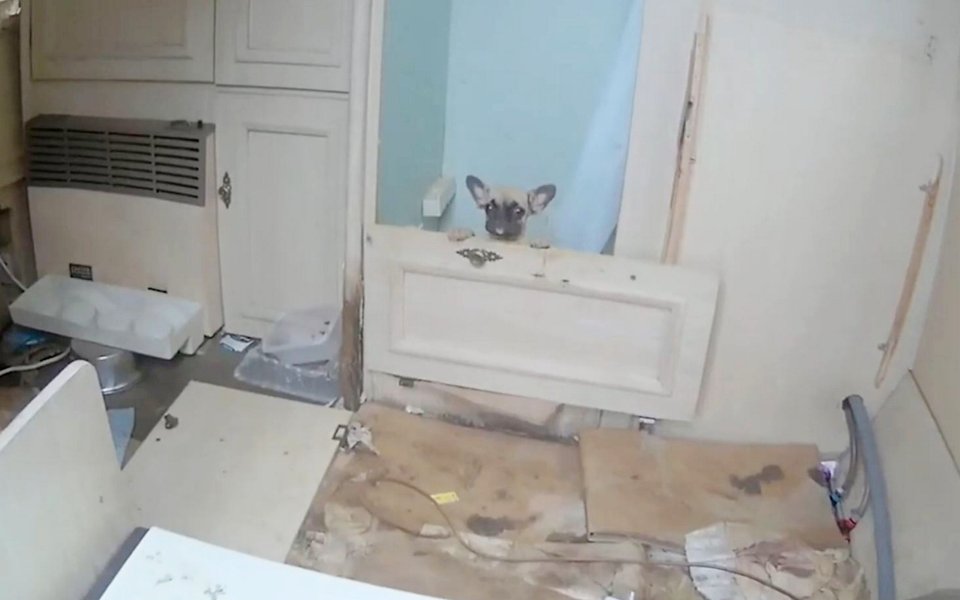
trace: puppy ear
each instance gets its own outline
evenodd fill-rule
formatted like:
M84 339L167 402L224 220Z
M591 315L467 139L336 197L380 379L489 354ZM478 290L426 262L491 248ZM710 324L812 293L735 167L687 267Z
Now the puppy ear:
M528 203L531 214L537 214L543 211L554 198L556 194L556 186L552 184L543 185L528 193Z
M490 201L489 190L485 184L478 178L470 174L466 179L466 185L476 203L480 207L485 207Z

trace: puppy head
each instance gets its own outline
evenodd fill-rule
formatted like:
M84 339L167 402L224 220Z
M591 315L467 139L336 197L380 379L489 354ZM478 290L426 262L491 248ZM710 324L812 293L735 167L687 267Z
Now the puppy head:
M486 215L485 229L494 238L508 241L517 239L523 235L528 216L543 212L556 195L556 188L553 184L543 185L529 192L512 188L491 188L478 178L471 175L466 180L467 187L478 206Z

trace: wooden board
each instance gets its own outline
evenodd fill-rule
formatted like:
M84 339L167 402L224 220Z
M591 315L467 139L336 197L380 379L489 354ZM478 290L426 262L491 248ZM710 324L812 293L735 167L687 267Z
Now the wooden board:
M200 383L192 381L168 411L180 421L175 429L166 430L161 419L125 470L137 506L140 526L159 526L212 543L271 560L283 560L339 443L331 438L338 426L349 421L349 412Z
M924 256L926 252L940 191L943 168L943 159L941 156L937 173L932 182L920 187L926 197L903 286L889 335L886 342L882 345L883 354L875 381L877 389L883 384L899 343L900 337L913 300Z
M960 361L960 186L956 186L948 217L946 235L939 266L929 313L914 370L918 382L956 462L960 464L960 373Z
M479 390L645 416L684 420L692 418L697 405L718 294L718 279L709 272L612 257L557 250L536 250L527 246L473 238L460 243L449 242L445 234L378 225L368 229L365 257L364 369ZM471 263L469 255L485 252L489 260Z
M13 599L58 600L83 597L118 547L134 528L131 506L124 487L96 374L91 365L77 361L66 367L0 434L0 596Z
M352 581L268 561L208 544L160 529L154 528L147 533L100 599L105 600L178 600L186 598L220 598L232 600L264 600L270 598L292 600L430 600L426 597Z
M12 27L0 29L0 85L5 91L0 96L0 188L10 185L20 180L24 174L24 152L21 122L21 113L19 93L19 49L17 43L19 36L16 30Z
M817 549L842 547L844 543L834 522L825 490L812 480L809 470L818 464L817 447L804 445L740 445L663 439L641 431L595 430L581 434L580 446L589 536L595 540L634 538L682 548L686 533L723 521L747 523L763 529L788 533Z

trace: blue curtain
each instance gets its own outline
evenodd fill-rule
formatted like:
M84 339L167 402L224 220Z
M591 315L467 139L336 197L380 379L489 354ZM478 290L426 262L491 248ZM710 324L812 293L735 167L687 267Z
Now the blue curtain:
M553 246L587 252L601 252L616 228L620 206L631 120L642 25L643 0L630 0L632 4L621 38L619 52L592 118L592 122L569 190L561 190L551 218Z

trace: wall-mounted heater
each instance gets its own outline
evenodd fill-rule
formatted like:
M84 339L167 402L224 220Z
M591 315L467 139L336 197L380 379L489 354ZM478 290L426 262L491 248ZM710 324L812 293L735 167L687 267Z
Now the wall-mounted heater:
M223 325L217 230L214 138L212 125L204 123L40 115L27 124L29 208L39 276L57 275L139 290L152 291L196 302L202 307L203 332L209 337Z

